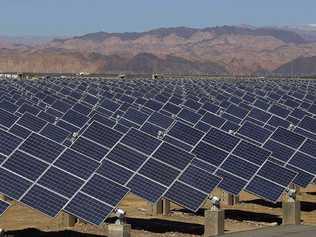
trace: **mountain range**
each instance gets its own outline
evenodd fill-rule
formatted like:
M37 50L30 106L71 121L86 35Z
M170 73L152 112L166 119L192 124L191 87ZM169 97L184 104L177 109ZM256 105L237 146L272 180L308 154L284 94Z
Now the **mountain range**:
M316 25L301 26L267 27L261 28L243 25L244 26L232 26L210 27L201 29L184 27L166 28L161 28L143 32L113 33L102 32L90 33L86 35L56 39L45 37L41 38L37 37L16 38L0 36L0 71L75 73L81 72L100 73L116 73L123 72L146 73L156 72L165 73L190 73L195 74L199 73L224 74L248 74L262 72L272 72L285 74L294 73L314 73L306 64L312 68L316 55Z

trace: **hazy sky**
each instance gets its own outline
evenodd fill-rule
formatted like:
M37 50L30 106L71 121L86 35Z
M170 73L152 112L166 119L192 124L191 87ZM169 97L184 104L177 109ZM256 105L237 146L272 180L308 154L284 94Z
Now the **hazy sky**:
M0 0L0 35L78 35L90 32L103 31L111 32L142 31L160 27L186 26L195 27L201 27L221 25L228 25L249 24L259 26L284 25L296 25L316 23L316 0L154 0L36 0Z

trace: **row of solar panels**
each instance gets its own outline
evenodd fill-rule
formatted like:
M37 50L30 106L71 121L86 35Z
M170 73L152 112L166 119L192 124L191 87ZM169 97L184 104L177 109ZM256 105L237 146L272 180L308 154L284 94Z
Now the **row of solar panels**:
M227 158L223 158L227 160L225 167L228 167L228 168L224 168L228 170L229 170L229 168L229 166L231 170L234 166L236 170L236 167L231 164L235 164L236 166L236 161L238 161L237 164L245 160L239 159L238 158L240 157L231 156L226 159ZM258 177L253 178L253 182L255 182L255 180L258 184L263 185L265 182L265 185L269 184L269 182L271 183L271 181L264 180L264 175L262 174L261 178L258 174ZM192 131L196 132L199 130L194 129L186 124L184 123L177 123L180 128L180 130L191 129L193 129ZM250 191L251 192L253 188L255 190L254 192L260 192L257 190L258 188L258 185L252 183L252 185L249 184L248 187L249 185L248 191ZM193 160L193 161L195 164L196 165L201 163L201 161L198 159ZM213 170L214 168L214 166L207 166L202 162L203 165L202 167L204 170L206 166L208 168L212 167ZM188 138L186 142L184 143L188 142L189 144L189 140L194 140L195 137L193 136ZM270 165L275 166L271 163L266 161L265 165L269 166ZM174 137L174 141L178 139L180 141L182 140L176 137L176 136L180 136L175 133L177 135ZM253 170L257 170L255 169L259 167L253 167L252 171ZM289 177L295 178L293 177L293 173L292 171L292 176L290 174ZM249 160L249 154L248 154L244 157L247 157ZM268 195L266 194L259 194L263 196ZM179 195L175 196L179 198L182 195ZM249 167L249 162L245 162ZM246 143L247 146L251 145L248 143ZM252 169L248 167L247 168L246 170ZM281 188L279 188L283 191L285 189ZM230 176L230 181L233 180ZM237 169L236 172L241 171ZM273 198L274 201L275 197L270 199L272 200ZM176 202L181 203L179 200ZM176 131L178 129L176 129L172 131ZM245 148L239 148L242 150ZM263 167L261 167L263 171L264 170ZM268 170L271 170L271 168L269 169L265 168ZM222 174L222 177L224 177L224 174ZM267 191L267 189L266 189L262 191ZM257 157L256 157L259 161L261 158L258 159ZM164 138L165 136L167 134L164 134ZM146 143L148 139L147 137L146 141ZM183 186L182 189L178 189L181 190L183 190ZM212 147L215 148L219 148L217 147ZM228 135L230 134L226 134L224 135ZM245 180L243 180L244 182L245 184ZM271 188L271 184L270 184L270 188ZM180 126L184 126L185 127L182 127ZM238 154L237 150L236 153ZM173 195L168 194L171 196ZM171 129L170 132L172 132ZM209 163L206 164L209 165ZM219 168L218 171L220 171ZM230 173L228 172L227 172L228 174ZM30 123L25 123L28 124ZM169 135L168 133L167 136ZM133 156L135 155L134 153ZM277 171L276 174L278 173ZM287 183L282 183L285 184ZM28 115L27 113L26 115ZM130 120L129 122L131 122ZM263 173L265 172L261 172ZM241 175L240 173L239 175ZM235 177L234 175L233 177ZM144 193L143 195L145 195ZM174 197L173 199L175 199ZM192 207L191 209L193 209ZM229 161L231 162L228 162ZM273 179L272 181L273 182ZM275 192L274 194L275 195Z

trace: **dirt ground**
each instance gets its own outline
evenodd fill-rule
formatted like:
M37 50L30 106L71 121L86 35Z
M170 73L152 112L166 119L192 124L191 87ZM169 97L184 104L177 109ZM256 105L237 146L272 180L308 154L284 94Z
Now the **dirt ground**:
M171 205L171 212L169 216L163 216L155 217L151 215L151 211L150 205L143 200L133 195L128 195L119 206L127 212L127 222L132 225L132 237L156 237L160 236L165 237L193 237L203 235L204 210L201 210L197 213L192 213L174 204ZM90 237L106 235L107 231L106 225L98 227L81 222L70 228L64 228L63 223L64 213L53 219L49 218L37 211L11 201L13 205L4 215L0 217L0 228L4 229L17 236L52 236L86 236ZM255 197L247 193L240 194L240 203L233 206L229 206L221 205L225 210L225 233L249 230L278 225L282 222L282 216L281 202L274 204L269 203ZM301 200L302 220L305 224L316 225L316 184L305 189L301 189L298 199ZM115 218L109 218L106 222L111 223L115 221ZM220 197L221 192L215 192Z

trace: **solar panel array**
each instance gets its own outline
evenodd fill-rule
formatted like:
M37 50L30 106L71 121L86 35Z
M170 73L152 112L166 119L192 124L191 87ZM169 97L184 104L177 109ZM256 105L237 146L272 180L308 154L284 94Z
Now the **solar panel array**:
M101 78L51 78L39 80L0 80L0 174L1 180L0 193L53 217L63 210L92 224L101 224L127 194L131 192L153 203L165 198L193 211L197 211L214 188L218 186L227 192L237 195L243 190L275 203L291 183L304 187L313 182L316 174L316 82L309 80L192 80L185 79L163 80L136 79L132 80L105 80ZM8 203L0 202L2 214L8 207Z

